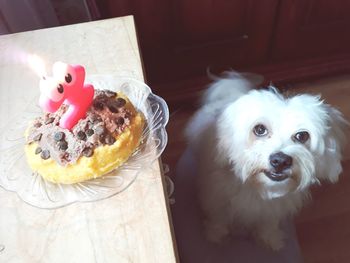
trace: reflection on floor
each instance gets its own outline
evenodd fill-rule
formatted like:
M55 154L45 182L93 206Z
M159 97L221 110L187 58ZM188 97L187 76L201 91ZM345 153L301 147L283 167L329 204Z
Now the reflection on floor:
M344 171L340 179L339 183L333 185L325 183L320 187L313 189L313 201L304 208L296 219L297 232L302 252L306 262L338 262L336 263L348 262L350 255L349 245L350 241L350 152L348 147L347 156L344 162ZM170 110L170 119L167 129L169 137L169 142L164 154L162 156L163 162L170 166L170 175L173 176L177 161L185 148L185 142L183 136L183 129L196 108L197 104L197 100L201 92L210 81L208 78L205 77L177 83L170 84L168 90L166 86L159 89L164 92L159 94L167 100ZM350 120L350 75L344 76L288 86L288 92L321 94L324 99L330 104L336 107L343 112L347 119ZM179 93L179 87L183 87L186 86L187 94ZM155 90L157 93L157 86Z

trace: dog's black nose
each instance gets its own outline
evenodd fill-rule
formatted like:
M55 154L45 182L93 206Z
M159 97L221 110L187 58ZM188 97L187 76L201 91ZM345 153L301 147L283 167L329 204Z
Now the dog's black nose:
M269 156L271 166L274 168L277 173L280 173L286 169L290 168L292 165L292 163L293 161L291 156L287 155L282 152L276 152L278 153L271 154L270 157Z

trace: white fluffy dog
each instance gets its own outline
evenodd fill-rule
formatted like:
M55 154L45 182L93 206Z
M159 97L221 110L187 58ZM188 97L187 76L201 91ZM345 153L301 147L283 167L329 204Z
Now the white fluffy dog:
M324 179L334 183L342 171L341 162L341 151L345 141L343 130L347 124L339 111L324 103L319 96L303 95L284 97L273 88L266 90L254 90L251 83L235 72L229 72L224 79L218 79L206 92L201 109L196 113L186 130L186 135L195 152L199 164L198 171L198 182L199 202L206 218L205 229L208 240L218 242L241 229L249 231L259 240L272 249L277 250L283 247L284 234L279 227L281 220L296 213L302 206L309 193L309 186Z

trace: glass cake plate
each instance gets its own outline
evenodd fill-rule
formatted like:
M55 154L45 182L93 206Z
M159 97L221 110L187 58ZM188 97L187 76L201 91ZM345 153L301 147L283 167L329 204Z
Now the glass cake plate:
M152 93L151 89L144 83L130 78L120 77L113 75L92 75L86 78L86 83L92 83L95 89L108 89L116 92L120 91L126 94L135 107L144 114L147 123L142 134L141 143L133 154L123 165L102 177L84 182L69 185L52 183L43 179L39 174L33 173L27 163L24 151L25 140L24 133L28 125L34 118L43 115L42 111L38 105L38 98L33 98L21 115L15 116L11 116L14 122L6 125L4 129L0 131L0 186L7 190L15 192L22 200L31 205L37 207L50 209L65 206L77 202L84 202L95 201L107 198L122 192L130 186L135 180L140 172L150 167L153 162L161 155L167 143L167 134L165 128L169 118L169 112L166 102L158 96Z

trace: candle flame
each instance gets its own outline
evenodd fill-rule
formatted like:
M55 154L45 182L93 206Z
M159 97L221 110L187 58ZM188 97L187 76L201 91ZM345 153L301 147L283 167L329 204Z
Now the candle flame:
M28 63L30 67L39 77L43 77L46 76L46 72L45 65L44 61L38 56L35 54L33 55L29 55L28 58Z

